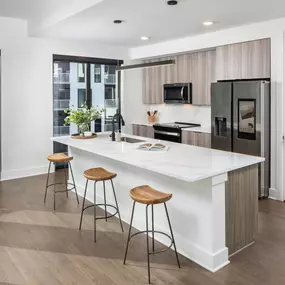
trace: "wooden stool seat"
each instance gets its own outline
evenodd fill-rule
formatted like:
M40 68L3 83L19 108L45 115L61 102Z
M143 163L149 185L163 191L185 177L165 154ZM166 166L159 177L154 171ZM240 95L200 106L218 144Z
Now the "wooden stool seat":
M169 194L158 191L147 185L142 185L144 186L140 186L133 188L130 192L130 197L135 201L141 203L150 205L151 204L157 204L164 203L172 198L172 194Z
M63 153L58 153L54 154L48 155L48 160L51 162L57 163L64 162L69 162L73 160L73 157L71 157Z
M96 181L101 181L110 180L116 177L118 175L115 173L110 172L103 168L91 168L93 169L89 169L85 171L84 170L84 175L86 179Z

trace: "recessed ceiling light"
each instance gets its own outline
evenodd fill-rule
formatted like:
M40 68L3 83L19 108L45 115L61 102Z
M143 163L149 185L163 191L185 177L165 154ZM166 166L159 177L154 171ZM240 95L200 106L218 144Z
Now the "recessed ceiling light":
M178 4L178 1L174 0L171 0L167 1L167 4L171 6L174 6Z
M205 26L209 26L213 25L213 21L204 21L203 24Z
M150 37L144 36L143 37L142 35L141 40L146 41L150 39Z
M123 23L123 20L114 20L113 23L115 24L119 24Z

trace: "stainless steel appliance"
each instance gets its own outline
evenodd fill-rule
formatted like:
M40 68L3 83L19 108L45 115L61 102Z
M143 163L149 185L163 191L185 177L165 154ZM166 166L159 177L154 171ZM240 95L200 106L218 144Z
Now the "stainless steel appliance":
M181 143L182 135L182 129L185 128L197 127L201 126L200 124L196 124L179 122L173 122L175 123L157 124L153 125L154 131L154 138L157 139L169 141L174 142Z
M192 83L178 83L174 84L164 84L164 102L168 104L192 104Z
M266 197L269 195L270 179L270 90L270 83L265 81L237 81L235 82L224 82L212 83L211 90L211 109L212 131L211 138L212 148L222 150L252 155L265 157L266 161L260 167L260 190L259 197Z

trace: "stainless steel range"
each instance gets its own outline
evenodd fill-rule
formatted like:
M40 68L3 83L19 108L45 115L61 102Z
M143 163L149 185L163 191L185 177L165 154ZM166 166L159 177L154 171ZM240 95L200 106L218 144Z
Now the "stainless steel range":
M182 137L182 129L184 128L199 127L202 125L198 124L179 122L175 122L173 123L156 124L153 126L154 130L154 138L157 139L169 141L174 142L181 143Z

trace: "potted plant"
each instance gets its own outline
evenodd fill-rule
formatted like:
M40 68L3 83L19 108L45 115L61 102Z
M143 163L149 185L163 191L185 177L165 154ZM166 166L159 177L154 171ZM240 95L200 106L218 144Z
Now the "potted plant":
M91 122L101 118L102 114L104 111L104 109L99 109L98 106L89 108L86 104L84 104L78 109L74 109L74 105L73 107L64 111L67 115L65 119L65 125L69 125L72 123L76 124L78 126L79 134L80 136L84 136L84 133L86 136L90 136L90 130Z

